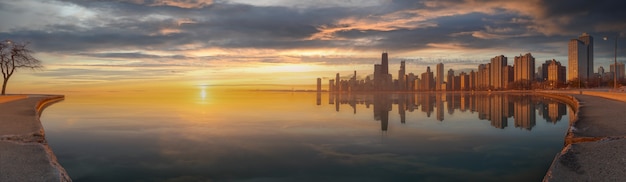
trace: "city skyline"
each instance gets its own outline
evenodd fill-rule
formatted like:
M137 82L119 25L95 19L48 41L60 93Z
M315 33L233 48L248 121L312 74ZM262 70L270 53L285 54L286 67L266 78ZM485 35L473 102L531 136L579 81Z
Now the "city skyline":
M581 54L587 60L583 62L585 74L590 76L582 81L575 77L571 80L566 80L572 75L577 75L580 62L579 49L588 50L589 47L593 47L593 38L587 34L583 33L591 46L577 47L572 51L571 43L584 44L579 39L572 39L569 45L571 58L578 62L573 69L569 69L558 61L554 59L548 60L536 67L536 61L530 52L523 55L515 56L512 66L507 63L508 58L503 55L496 56L489 62L485 64L478 64L477 69L469 69L469 74L462 70L456 75L454 69L449 69L444 77L444 63L437 63L435 73L431 72L430 66L426 66L426 71L420 74L411 72L407 74L405 61L400 61L400 67L395 78L389 71L388 51L382 53L380 64L374 64L374 72L370 75L366 74L365 79L358 79L356 69L349 80L342 80L339 72L334 79L329 80L328 91L333 92L408 91L458 91L515 90L548 89L553 89L569 87L580 88L584 87L589 88L607 86L602 83L609 81L617 68L618 84L624 84L624 64L619 62L616 69L615 63L610 65L610 72L604 72L602 65L598 69L598 73L588 69L587 65L593 65L592 59L585 56L594 54L592 49ZM317 87L317 92L325 91L318 76Z
M568 49L567 41L585 32L595 37L593 71L603 65L607 70L613 58L613 41L600 41L599 37L618 38L618 61L623 62L626 43L622 10L614 9L624 2L600 1L587 2L535 1L397 1L375 0L305 2L282 0L255 1L233 0L206 0L192 1L154 0L144 1L124 0L120 1L24 0L20 1L0 2L0 18L4 24L0 28L0 39L21 42L29 42L35 56L43 62L44 70L35 72L23 71L15 76L9 86L8 93L35 92L66 92L90 90L118 91L123 90L201 87L234 87L248 89L266 88L295 89L315 89L315 82L310 82L320 75L330 75L339 72L348 76L354 69L359 73L372 73L371 63L379 62L380 51L390 53L388 66L393 75L403 59L407 72L423 71L430 65L435 75L437 62L445 64L444 77L451 68L457 74L474 68L477 63L487 63L495 55L511 56L529 52L538 60L556 60L567 66ZM330 78L322 78L326 84Z

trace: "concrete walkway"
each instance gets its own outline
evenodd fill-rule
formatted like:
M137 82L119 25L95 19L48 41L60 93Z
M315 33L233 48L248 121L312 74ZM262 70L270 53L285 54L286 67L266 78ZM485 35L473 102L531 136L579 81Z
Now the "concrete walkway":
M39 96L34 95L17 99L12 99L4 103L0 104L0 181L5 182L50 181L72 181L65 171L60 165L46 142L43 128L39 119L40 114L46 106L63 99L63 96ZM0 99L5 101L8 99Z
M579 118L571 127L566 138L566 146L557 156L553 162L551 167L543 181L624 181L626 178L626 102L619 101L595 96L583 95L572 95L579 101L580 105L579 112L575 115Z

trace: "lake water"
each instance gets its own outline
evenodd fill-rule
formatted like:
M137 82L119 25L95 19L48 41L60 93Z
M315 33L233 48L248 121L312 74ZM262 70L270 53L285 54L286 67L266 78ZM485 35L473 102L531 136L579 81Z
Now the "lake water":
M219 92L202 89L191 94L169 93L152 94L144 91L129 93L69 94L64 101L47 108L41 117L49 144L60 162L75 181L541 181L556 154L562 149L571 111L566 105L549 99L526 95L476 94L366 94L340 95L297 92Z

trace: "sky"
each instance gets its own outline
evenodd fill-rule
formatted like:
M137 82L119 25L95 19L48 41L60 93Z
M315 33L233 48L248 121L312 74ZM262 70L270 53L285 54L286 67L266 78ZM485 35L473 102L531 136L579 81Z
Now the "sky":
M613 60L615 37L618 37L618 61L624 61L626 48L626 1L614 0L512 0L508 1L480 0L323 0L312 1L292 0L24 0L0 0L0 40L29 42L35 56L43 62L45 69L37 71L20 70L9 82L8 93L37 92L78 92L88 90L103 90L114 91L138 89L156 89L186 87L225 87L290 89L312 88L319 76L326 81L337 73L347 78L356 70L359 79L373 74L373 64L379 63L382 51L389 52L390 70L396 78L400 60L407 61L407 72L420 73L440 62L445 64L445 69L468 71L498 55L507 55L512 66L513 57L530 52L539 64L553 58L567 66L567 42L586 31L594 37L595 67L603 66L607 70ZM603 36L608 36L608 41L602 40Z

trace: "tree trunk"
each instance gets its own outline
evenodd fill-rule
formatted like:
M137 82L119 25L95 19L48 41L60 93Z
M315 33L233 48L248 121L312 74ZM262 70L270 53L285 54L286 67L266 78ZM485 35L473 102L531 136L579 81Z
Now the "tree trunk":
M8 80L9 79L4 79L2 87L1 95L5 95L6 88Z

